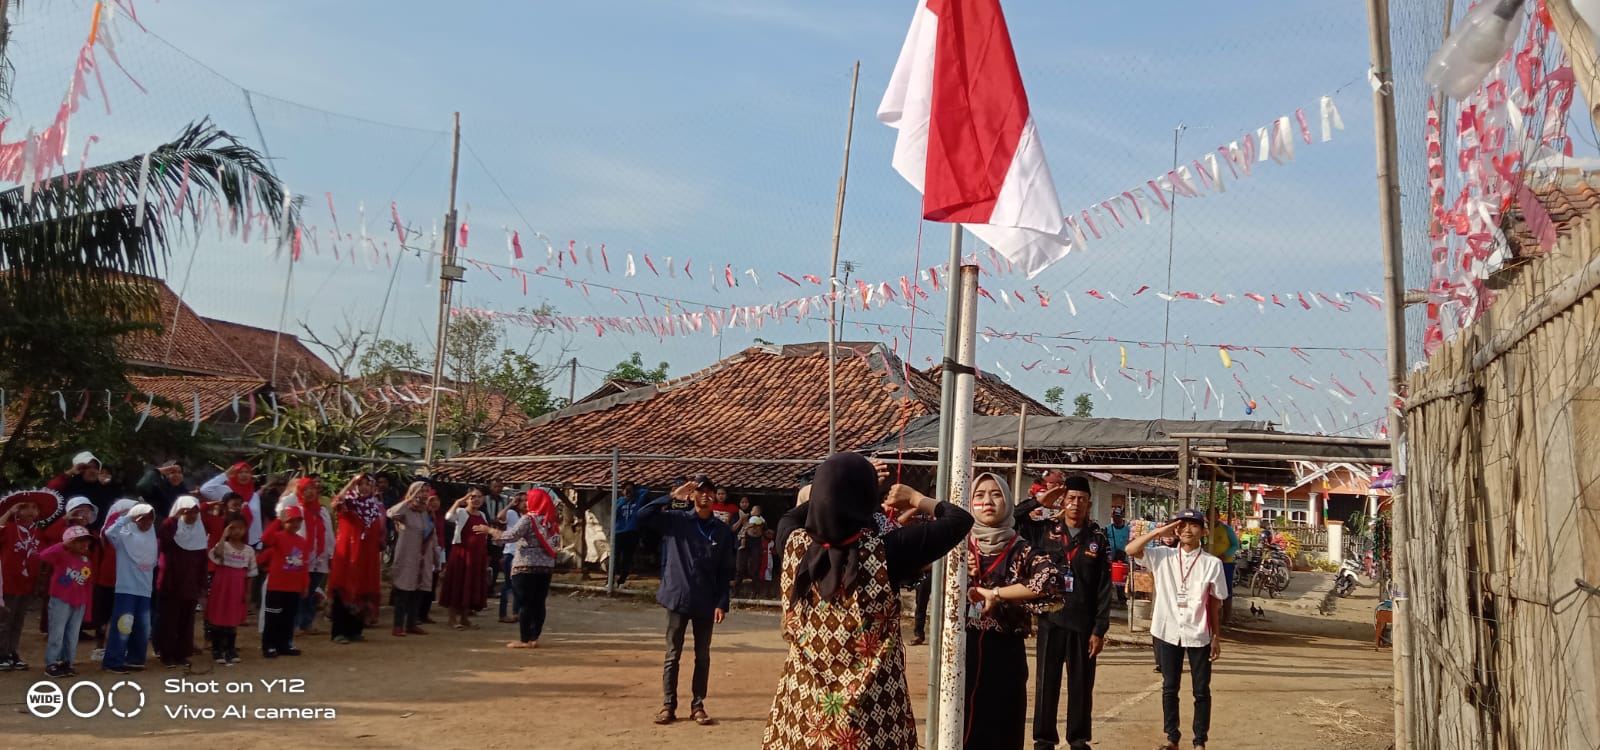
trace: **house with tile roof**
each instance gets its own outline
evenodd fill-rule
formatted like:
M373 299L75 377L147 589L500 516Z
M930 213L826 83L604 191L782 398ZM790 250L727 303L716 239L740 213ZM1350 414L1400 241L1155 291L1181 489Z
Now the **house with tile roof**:
M622 477L660 488L673 477L704 473L744 494L791 494L828 451L827 349L823 343L752 347L697 372L659 384L647 385L574 405L531 421L526 428L446 462L443 474L457 481L486 481L494 477L513 483L549 483L582 490L609 490L612 481L609 455L614 448L631 457L622 462ZM880 343L860 342L837 344L837 446L848 451L883 440L913 420L939 411L939 382L927 372L911 368ZM1027 403L1031 414L1055 415L1049 408L991 377L978 382L978 411L990 414L1016 413L1008 405ZM537 462L520 459L546 457Z
M339 373L311 350L294 334L212 318L200 318L230 349L260 376L271 382L281 390L293 387L306 387L339 381Z

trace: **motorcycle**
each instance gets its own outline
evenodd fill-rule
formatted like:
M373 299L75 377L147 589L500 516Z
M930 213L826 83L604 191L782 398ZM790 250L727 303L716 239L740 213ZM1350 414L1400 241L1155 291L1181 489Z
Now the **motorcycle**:
M1348 598L1359 585L1357 575L1362 566L1356 560L1347 559L1336 576L1334 584L1334 593L1341 598Z

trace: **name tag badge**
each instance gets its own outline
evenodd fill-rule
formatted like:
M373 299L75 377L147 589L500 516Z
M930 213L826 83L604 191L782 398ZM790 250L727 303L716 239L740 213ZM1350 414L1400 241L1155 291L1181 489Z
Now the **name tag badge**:
M1179 589L1176 593L1175 599L1176 601L1176 606L1180 609L1188 609L1187 592L1183 589Z
M1073 593L1075 589L1075 582L1073 572L1069 567L1064 569L1062 574L1063 582L1063 589L1064 593Z
M982 608L980 604L976 602L969 602L967 610L967 619L970 621L975 621L981 618L982 614Z

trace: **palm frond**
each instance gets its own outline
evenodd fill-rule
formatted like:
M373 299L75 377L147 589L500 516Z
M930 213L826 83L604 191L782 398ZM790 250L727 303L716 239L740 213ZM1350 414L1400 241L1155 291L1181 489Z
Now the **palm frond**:
M282 185L257 152L206 119L187 126L176 138L151 150L143 226L136 225L143 154L48 180L36 185L30 200L21 186L0 192L0 294L54 298L119 316L128 312L116 302L127 299L128 287L121 275L160 276L165 269L170 237L188 225L198 231L197 221L215 206L232 217L247 220L259 213L287 233L298 223L298 202L285 209ZM150 304L151 300L134 297L134 303Z

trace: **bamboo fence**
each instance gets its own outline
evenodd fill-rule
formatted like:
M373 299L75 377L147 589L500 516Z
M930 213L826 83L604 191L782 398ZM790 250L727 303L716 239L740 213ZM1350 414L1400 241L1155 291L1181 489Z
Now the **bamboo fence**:
M1590 213L1549 252L1518 268L1482 319L1438 351L1408 383L1406 490L1393 522L1405 524L1409 565L1406 577L1395 588L1410 601L1408 644L1395 644L1410 655L1410 684L1404 686L1405 714L1414 748L1479 749L1600 748L1600 598L1592 585L1600 582L1600 367L1600 219Z

